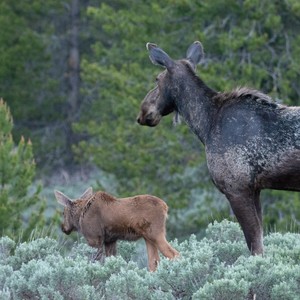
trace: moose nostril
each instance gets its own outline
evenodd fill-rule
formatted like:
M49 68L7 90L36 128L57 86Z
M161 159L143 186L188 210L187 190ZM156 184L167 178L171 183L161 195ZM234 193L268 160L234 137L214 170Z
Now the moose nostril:
M136 121L138 121L136 122L140 124L140 117L138 117Z
M151 113L146 116L146 121L147 123L152 121L153 117L153 114Z

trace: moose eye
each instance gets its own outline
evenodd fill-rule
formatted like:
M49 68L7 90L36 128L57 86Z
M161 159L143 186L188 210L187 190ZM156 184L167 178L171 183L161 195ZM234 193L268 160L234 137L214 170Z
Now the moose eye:
M158 82L159 80L158 76L157 78L156 76L155 81Z

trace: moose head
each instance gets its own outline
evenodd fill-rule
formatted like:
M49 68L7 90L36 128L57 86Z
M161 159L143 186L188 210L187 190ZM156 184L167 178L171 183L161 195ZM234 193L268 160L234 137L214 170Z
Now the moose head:
M156 77L156 86L147 94L142 103L137 121L140 125L144 125L152 127L158 125L162 117L178 110L175 99L178 98L181 89L187 89L190 87L185 77L190 76L194 77L196 66L200 62L204 55L202 44L198 41L195 41L188 49L186 55L186 59L178 60L174 60L165 52L156 45L151 43L147 43L146 47L149 52L149 57L153 64L162 66L166 69Z
M78 229L78 222L79 218L78 213L79 208L78 210L77 204L81 201L79 200L85 200L89 198L93 195L93 191L91 187L89 187L80 197L79 199L75 200L73 200L68 197L61 192L56 190L54 191L56 199L57 199L58 203L59 203L64 206L64 210L63 214L64 218L61 228L64 233L68 235L73 231L77 231Z

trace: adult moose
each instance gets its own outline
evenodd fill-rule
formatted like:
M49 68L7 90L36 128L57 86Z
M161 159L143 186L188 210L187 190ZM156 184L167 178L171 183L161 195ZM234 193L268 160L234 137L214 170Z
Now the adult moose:
M186 58L181 60L173 60L161 49L154 44L147 43L151 61L166 68L163 72L158 75L155 88L148 93L141 104L141 109L137 120L140 125L156 126L162 117L173 112L179 113L191 129L205 146L208 169L215 185L228 199L234 213L242 228L248 247L252 254L263 254L263 246L262 212L260 201L260 190L265 189L300 191L300 107L289 107L273 103L270 97L258 91L245 88L239 88L229 92L217 92L207 86L195 73L195 68L203 56L203 48L200 42L196 41L188 48Z

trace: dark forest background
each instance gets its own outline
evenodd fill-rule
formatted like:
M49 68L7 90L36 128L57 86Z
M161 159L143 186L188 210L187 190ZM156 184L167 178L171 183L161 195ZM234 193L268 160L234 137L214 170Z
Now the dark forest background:
M16 235L21 230L25 240L33 229L55 223L57 206L53 196L53 189L60 189L72 198L80 195L89 185L123 197L136 194L151 193L163 198L169 205L168 235L172 237L184 237L192 233L198 234L211 221L232 217L227 200L211 184L207 171L203 146L184 124L173 127L172 116L165 117L156 129L141 127L135 121L143 97L154 84L155 76L161 70L150 63L145 46L146 42L154 42L164 49L175 59L183 57L188 46L195 40L202 41L206 57L196 72L213 89L221 91L241 86L256 88L272 96L275 101L290 105L300 105L300 4L298 0L273 1L267 0L192 1L188 0L147 1L119 0L100 1L92 0L46 0L0 0L0 97L5 101L0 103L0 224L1 234ZM265 230L298 231L300 219L300 193L264 191L262 199Z

